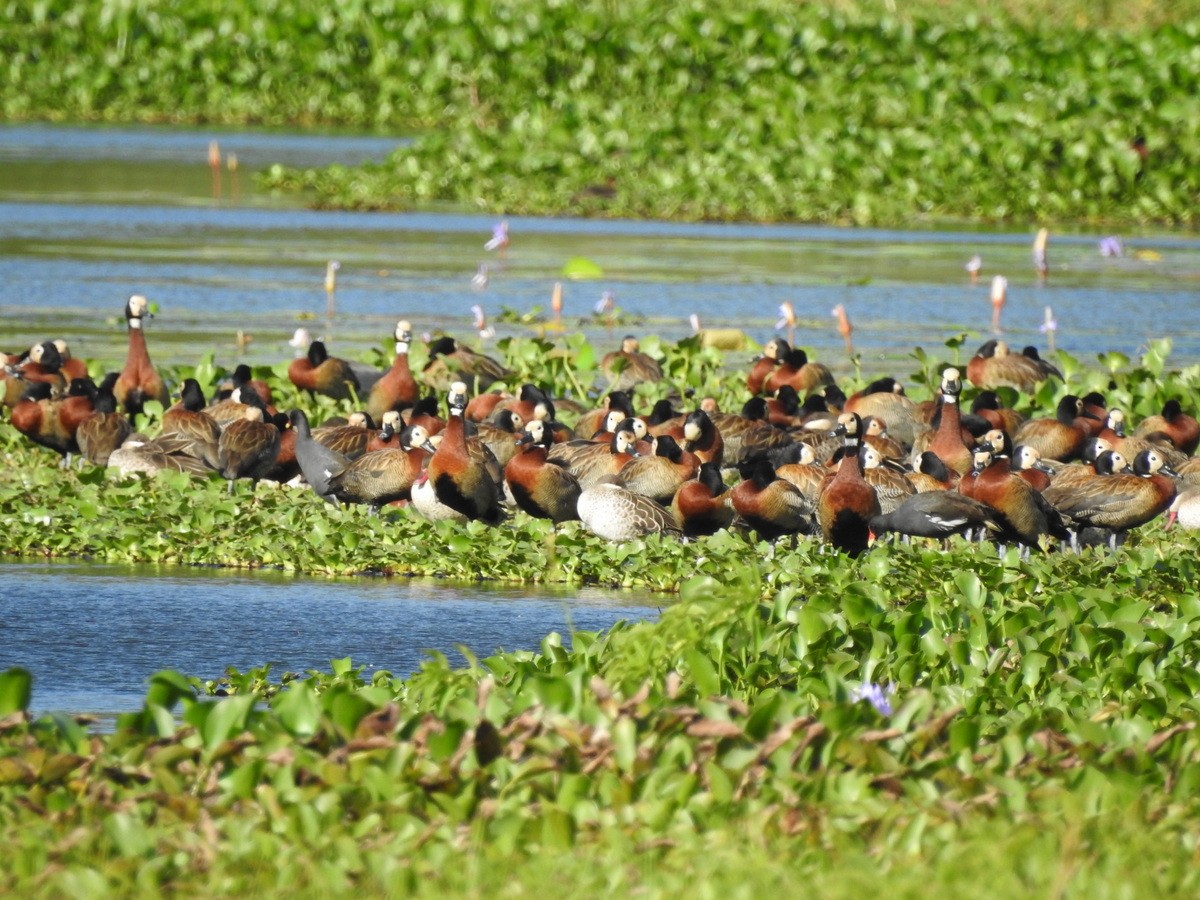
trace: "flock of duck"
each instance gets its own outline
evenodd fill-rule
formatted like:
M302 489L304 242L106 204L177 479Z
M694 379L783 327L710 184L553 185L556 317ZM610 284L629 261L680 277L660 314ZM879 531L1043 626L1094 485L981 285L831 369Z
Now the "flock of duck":
M396 324L394 363L384 372L333 357L319 340L289 366L289 378L299 389L340 399L365 398L365 410L312 427L303 411L277 412L268 387L241 365L210 403L195 380L185 379L174 406L146 348L146 298L134 294L124 308L130 346L124 368L96 385L60 340L3 359L4 400L16 429L41 446L126 472L172 469L199 475L216 471L232 483L239 478L306 484L328 502L367 504L374 513L385 504L404 503L426 518L503 522L515 508L556 523L575 520L607 540L624 541L656 532L693 537L740 526L768 539L808 535L855 555L883 534L944 539L956 534L1029 548L1103 542L1115 547L1127 531L1163 515L1187 528L1200 528L1200 424L1175 400L1127 432L1124 416L1097 394L1064 397L1053 416L1026 419L1000 404L997 387L1029 392L1058 372L1031 347L1018 354L1001 341L988 341L966 367L966 378L980 390L968 412L961 409L962 373L946 368L935 400L915 404L893 378L882 378L847 398L827 368L777 337L746 374L747 400L739 413L720 411L710 399L684 411L664 399L644 416L633 408L631 388L664 375L632 336L601 361L611 388L601 407L592 410L527 383L516 396L491 387L509 374L500 363L445 336L429 344L429 362L419 374L409 369L410 323ZM133 430L147 400L162 402L161 430L153 439ZM559 410L575 415L574 429L558 421Z

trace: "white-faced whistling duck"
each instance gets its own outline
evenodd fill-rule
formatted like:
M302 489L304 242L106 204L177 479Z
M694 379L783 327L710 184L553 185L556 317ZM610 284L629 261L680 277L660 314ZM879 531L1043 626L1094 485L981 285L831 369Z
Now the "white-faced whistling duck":
M345 424L337 425L324 425L312 430L312 436L315 441L351 460L356 459L366 453L370 441L378 436L378 430L370 416L363 411L356 411L349 416Z
M120 447L133 431L132 426L126 417L118 411L115 397L112 392L112 385L115 381L115 374L106 379L98 389L91 414L81 421L76 432L76 439L82 458L98 466L107 466L111 453Z
M1035 393L1042 382L1052 375L1062 377L1056 368L1038 355L1036 348L1029 347L1033 355L1013 354L1005 341L990 340L981 347L967 365L967 379L977 387L987 389L1010 387L1026 394Z
M984 390L978 394L972 402L971 413L987 421L991 428L999 428L1012 436L1024 422L1025 417L1013 409L1003 406L997 393L992 390Z
M886 513L894 511L904 500L916 493L915 489L902 472L885 464L883 456L872 445L862 444L859 451L863 479L875 490L881 512Z
M218 466L222 476L229 481L229 492L233 491L233 482L240 478L248 478L254 481L261 479L274 465L280 449L280 430L273 424L264 420L266 415L265 407L256 393L240 389L251 402L246 405L243 418L232 422L222 431L218 446Z
M382 506L397 501L411 499L411 490L424 468L428 453L434 450L424 429L419 426L409 426L402 434L403 447L390 448L366 454L348 463L340 471L332 473L328 479L329 490L336 499L342 502L368 505L370 515L376 515Z
M719 468L710 462L701 465L696 479L683 484L672 499L670 507L673 517L685 536L692 537L715 534L719 530L727 528L732 524L735 512L732 506L731 493L725 485Z
M1167 510L1175 498L1177 489L1171 476L1175 474L1156 450L1144 450L1134 459L1131 473L1104 474L1107 453L1097 459L1097 471L1102 475L1064 490L1053 484L1044 495L1075 529L1090 528L1105 529L1110 547L1114 549L1128 531L1148 522Z
M1044 534L1067 539L1069 535L1057 511L1032 485L1012 471L1010 459L1002 456L994 457L989 449L976 451L975 469L960 482L960 492L991 507L996 513L1002 528L1000 542L1015 541L1026 547L1037 547Z
M927 427L917 419L917 406L905 395L903 386L893 377L884 377L871 382L860 391L845 399L842 411L857 413L860 417L875 416L881 418L887 423L890 435L904 446L912 446L918 433L925 431ZM826 405L832 405L829 388L825 394Z
M498 524L506 518L500 504L500 487L485 465L469 451L463 414L467 403L467 385L462 382L454 382L448 393L449 420L442 434L442 439L428 465L428 474L438 501L473 520L481 520L489 524Z
M251 367L247 364L243 363L236 366L230 374L220 382L214 394L213 402L228 399L237 388L247 387L257 393L265 405L269 408L273 405L273 397L269 385L263 380L254 378Z
M146 319L151 317L148 302L143 295L132 295L126 303L125 312L128 327L129 341L126 362L114 387L114 395L131 417L141 413L145 400L156 400L166 407L169 402L169 395L165 384L150 360L143 326Z
M65 340L59 338L52 341L61 358L61 370L68 381L89 377L88 367L85 361L72 356L69 346Z
M505 479L516 505L532 517L548 519L556 523L579 519L578 502L581 491L579 482L560 465L548 460L547 453L553 444L552 437L544 422L536 419L526 424L523 434L518 440L518 450L505 467Z
M218 468L218 447L221 431L217 422L204 412L206 401L198 382L189 377L184 382L180 392L180 401L164 412L160 434L177 439L181 445L181 452L201 460L214 469Z
M631 390L640 383L660 381L664 377L659 363L647 354L641 352L638 340L635 336L628 335L623 338L620 350L609 352L601 359L600 368L602 373L611 383L611 390Z
M474 436L484 443L495 457L501 468L505 467L517 452L517 444L526 423L518 411L503 409L497 412L491 421L474 423L469 427L474 430ZM552 444L555 436L549 424L543 422L545 433Z
M65 393L69 383L69 378L63 367L63 360L60 352L54 342L44 342L32 346L24 356L19 368L20 379L26 383L46 382L52 386L55 400L59 394ZM87 377L86 373L80 377Z
M739 468L743 478L729 493L734 510L747 526L757 532L760 538L772 541L782 536L801 534L810 535L815 533L814 504L789 482L776 477L775 471L768 458L761 457L743 463Z
M395 355L392 365L375 383L370 389L366 404L366 411L375 419L381 419L384 413L390 410L399 411L413 407L419 397L419 390L410 368L408 356L412 337L412 326L408 321L400 320L394 329Z
M917 493L936 492L948 490L958 486L959 476L947 468L943 462L933 452L925 451L917 458L915 470L906 474L907 479Z
M635 447L636 437L631 429L620 428L607 445L593 442L571 442L564 444L555 444L548 454L550 460L563 465L579 482L584 489L598 483L604 478L615 475L628 463L639 455Z
M767 376L763 387L767 393L772 394L785 385L791 385L798 393L807 394L821 386L834 384L834 380L829 368L820 363L809 361L806 352L799 348L791 348L782 355L780 364Z
M1054 417L1040 417L1027 420L1013 436L1014 443L1032 446L1043 459L1065 461L1079 458L1085 442L1089 436L1080 417L1082 402L1078 396L1066 395L1060 400Z
M1200 425L1194 417L1183 412L1179 399L1171 399L1166 402L1160 414L1156 416L1150 416L1140 422L1134 432L1135 437L1144 437L1157 433L1166 434L1177 450L1190 456L1195 453L1200 442Z
M767 379L778 365L784 354L790 350L788 343L781 338L773 337L764 346L762 356L754 362L748 375L746 384L748 392L753 396L762 393Z
M962 386L958 370L953 368L947 368L943 374L940 390L942 402L938 426L926 449L935 453L949 469L961 475L972 467L972 450L963 440L960 418L959 401Z
M315 340L310 343L306 356L293 360L288 369L289 380L299 389L331 397L336 400L347 400L359 395L361 388L358 378L348 361L329 355L325 343L319 340Z
M607 395L604 405L586 412L577 419L573 435L577 439L591 440L598 432L605 430L609 417L613 411L621 411L621 418L630 418L635 416L635 412L629 393L625 391L612 391Z
M10 418L15 428L36 444L55 451L66 457L78 450L75 433L79 423L75 422L74 428L70 427L61 414L65 404L72 400L87 399L69 397L58 400L51 399L52 387L48 382L34 382L27 387L20 400L12 409ZM79 422L91 411L90 401L86 409L80 411ZM75 419L74 415L65 418Z
M862 427L860 416L852 413L843 413L839 418L839 429L844 439L844 451L834 474L828 477L818 499L817 515L823 539L837 549L853 556L865 552L869 543L869 521L881 512L875 489L863 478L859 453Z
M665 506L669 505L677 490L685 483L695 478L701 463L696 455L683 449L669 434L658 437L654 454L633 459L616 474L614 483L629 490L650 498Z
M637 539L655 533L682 536L670 512L654 501L605 481L582 490L577 501L577 512L584 526L592 533L607 540L619 542Z
M452 337L442 336L428 345L428 361L422 371L422 382L428 389L445 390L455 381L462 381L477 393L487 390L497 381L508 379L510 373L500 362L460 344Z
M904 459L908 453L906 448L889 434L886 421L879 416L869 416L863 418L864 433L863 442L873 447L885 459L896 461Z

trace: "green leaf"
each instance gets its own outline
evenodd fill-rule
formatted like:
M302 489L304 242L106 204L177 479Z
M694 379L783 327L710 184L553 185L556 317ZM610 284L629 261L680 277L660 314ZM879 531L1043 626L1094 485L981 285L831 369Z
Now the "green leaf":
M32 676L27 670L17 667L6 670L0 677L0 717L20 711L27 711L30 703L32 690Z

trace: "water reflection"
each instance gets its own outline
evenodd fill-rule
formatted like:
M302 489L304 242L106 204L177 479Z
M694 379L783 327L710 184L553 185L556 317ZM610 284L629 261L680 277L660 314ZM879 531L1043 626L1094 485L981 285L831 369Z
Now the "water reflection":
M596 589L546 589L484 585L458 586L433 581L392 579L309 579L283 575L160 567L131 567L70 564L1 564L0 573L0 669L20 664L33 672L35 710L115 712L139 707L148 675L166 667L207 678L218 677L228 664L244 670L270 661L276 672L328 667L330 659L351 656L355 662L405 675L418 667L427 650L437 650L460 662L456 648L461 644L480 657L499 649L534 649L550 631L603 630L619 620L655 618L661 597Z

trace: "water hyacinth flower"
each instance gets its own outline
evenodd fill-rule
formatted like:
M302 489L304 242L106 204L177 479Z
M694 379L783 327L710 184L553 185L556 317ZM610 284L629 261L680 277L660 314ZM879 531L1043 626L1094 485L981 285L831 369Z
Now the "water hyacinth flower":
M605 290L601 295L600 299L595 305L594 310L596 314L607 315L613 311L615 304L615 297L612 291Z
M776 331L782 329L786 326L790 329L795 327L796 321L796 317L794 309L791 303L786 301L779 306L779 313L780 317L775 326Z
M484 290L487 286L489 282L489 273L487 264L480 264L476 273L473 277L471 283L473 288L480 291Z
M1039 331L1044 334L1049 334L1057 331L1057 322L1053 315L1052 307L1046 307L1044 311L1044 320L1039 326Z
M980 273L982 269L982 259L979 254L975 254L964 266L969 275L972 284L976 284L979 279Z
M1119 238L1115 236L1106 236L1099 241L1099 252L1102 257L1123 257L1123 247Z
M865 682L851 690L851 697L854 702L867 701L882 715L889 716L894 712L890 699L895 694L895 687L891 684L884 686L869 682Z

